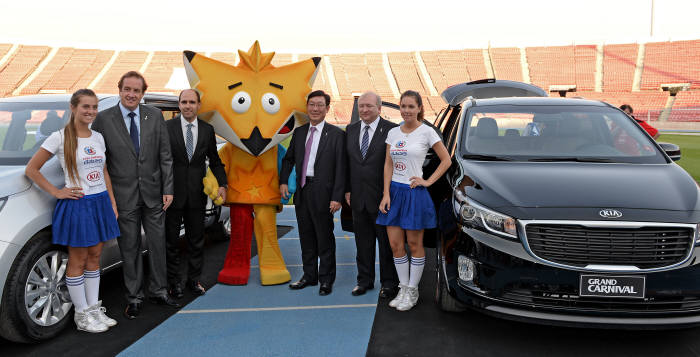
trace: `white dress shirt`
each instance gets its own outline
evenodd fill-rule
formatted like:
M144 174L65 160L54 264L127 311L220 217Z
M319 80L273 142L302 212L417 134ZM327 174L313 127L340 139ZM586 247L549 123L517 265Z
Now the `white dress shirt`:
M325 122L325 120L315 126L310 125L309 130L305 139L305 146L311 132L311 127L316 128L314 135L310 153L309 158L308 164L306 172L306 176L314 176L314 166L317 153L318 147L323 129Z
M374 121L369 124L369 129L368 134L369 138L368 145L372 142L373 135L377 128L379 121L379 115ZM368 125L363 122L361 122L359 139L359 143L360 149L362 146L362 139L364 134L365 128Z
M132 111L123 106L121 102L118 103L119 107L123 116L127 131L130 135L131 119L127 114ZM141 142L140 139L141 134L140 121L140 106L136 106L138 107L133 111L136 115L134 119L139 135L139 146Z
M198 134L198 121L196 116L195 118L191 124L193 124L192 128L191 129L193 136L193 152L194 154L194 149L196 149ZM183 138L186 146L187 140L187 125L190 124L185 118L181 116L181 125L183 133Z

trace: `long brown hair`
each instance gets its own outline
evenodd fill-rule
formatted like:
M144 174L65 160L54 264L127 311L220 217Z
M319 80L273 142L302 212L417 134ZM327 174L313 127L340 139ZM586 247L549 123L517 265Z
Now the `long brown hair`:
M412 90L408 90L401 94L400 99L401 100L406 97L413 97L417 104L421 109L417 116L418 121L421 122L424 120L424 108L422 99L421 95L417 92Z
M77 130L75 126L75 116L73 112L73 108L77 108L82 97L89 96L97 98L96 94L91 89L80 89L74 92L70 100L71 110L70 120L65 127L64 132L64 153L65 169L67 172L69 177L73 182L75 184L79 184L79 176L77 166L76 152L77 150Z

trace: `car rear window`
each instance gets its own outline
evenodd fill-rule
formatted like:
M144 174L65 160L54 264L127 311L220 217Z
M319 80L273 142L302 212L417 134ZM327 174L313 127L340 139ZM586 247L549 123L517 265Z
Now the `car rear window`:
M495 105L471 107L466 115L461 150L464 155L490 156L519 161L588 161L641 163L666 163L664 156L654 143L633 120L617 109L594 106Z

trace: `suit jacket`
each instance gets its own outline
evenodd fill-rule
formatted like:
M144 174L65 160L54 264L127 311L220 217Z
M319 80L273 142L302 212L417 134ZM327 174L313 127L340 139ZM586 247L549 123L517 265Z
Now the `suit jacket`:
M226 186L226 173L217 151L216 141L213 128L210 124L198 119L198 126L197 141L191 160L188 161L181 121L185 120L178 116L166 122L166 126L168 131L173 162L174 198L172 206L176 208L183 208L187 202L189 208L205 208L208 197L204 194L202 178L206 175L207 159L209 160L209 167L216 178L220 186Z
M345 190L346 168L345 139L345 133L338 127L326 122L321 133L314 166L314 179L325 184L325 190L313 193L322 203L333 201L342 202ZM301 187L302 166L305 153L306 137L311 126L307 123L294 131L289 147L283 159L279 182L287 182L293 167L297 169L297 187ZM295 203L303 204L301 202L295 201Z
M364 160L360 148L360 140L363 121L354 122L346 127L346 150L348 158L348 174L346 192L351 192L351 209L358 211L364 208L371 213L377 213L383 193L383 173L386 151L386 145L385 141L389 130L398 125L381 118L380 118L371 140Z
M145 205L152 208L162 205L162 195L174 193L173 188L172 163L171 149L163 115L159 109L146 105L141 104L139 108L140 114L140 150L137 156L124 121L122 114L118 105L104 110L99 113L92 125L92 129L102 134L106 145L107 167L112 183L115 198L117 206L120 210L136 209L138 194L140 193Z

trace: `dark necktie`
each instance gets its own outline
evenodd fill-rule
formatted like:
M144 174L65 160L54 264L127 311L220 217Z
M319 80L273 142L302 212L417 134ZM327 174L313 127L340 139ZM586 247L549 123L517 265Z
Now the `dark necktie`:
M369 136L368 132L370 127L369 125L365 125L364 128L364 133L362 138L361 147L361 151L363 159L365 158L368 148L369 140Z
M130 137L135 150L137 157L139 154L140 147L139 144L139 134L135 119L136 114L133 112L129 112L128 115L130 118Z
M193 153L193 135L192 130L193 124L189 123L191 124L187 124L186 141L186 148L188 159L189 160L191 160Z
M311 125L309 136L307 141L305 145L305 153L302 165L301 187L304 187L306 180L306 174L309 160L311 152L311 148L313 143L314 134L317 129Z

